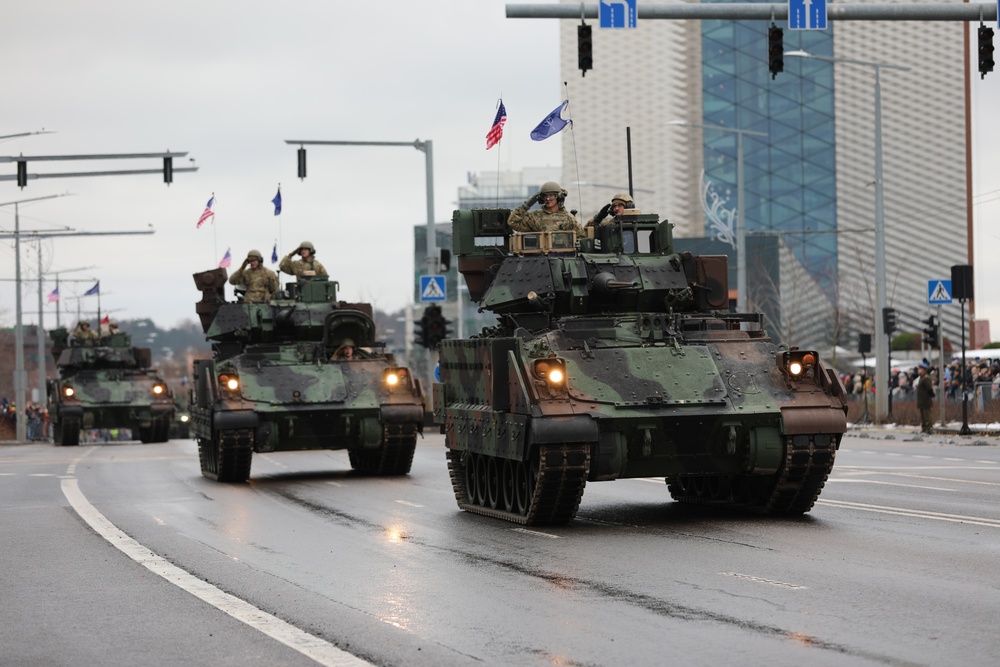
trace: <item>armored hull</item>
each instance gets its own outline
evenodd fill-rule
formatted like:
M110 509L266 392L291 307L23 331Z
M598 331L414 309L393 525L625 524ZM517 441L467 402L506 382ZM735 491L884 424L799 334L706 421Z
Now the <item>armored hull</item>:
M227 482L241 482L249 478L252 453L317 449L347 449L352 467L369 473L397 475L409 473L417 437L423 425L423 402L419 383L377 343L370 305L336 302L336 284L322 279L293 284L270 303L226 303L221 300L221 287L225 282L224 269L195 275L196 283L205 295L198 307L208 339L213 342L213 359L195 361L190 409L192 435L198 439L201 470L206 477ZM358 356L349 360L332 358L334 353L346 338L357 344Z
M49 413L52 423L54 442L59 446L78 446L82 429L130 429L134 438L146 443L167 441L175 410L173 396L167 385L154 369L149 368L151 355L149 349L132 347L128 334L116 333L85 344L69 340L66 329L50 331L59 378L48 382Z
M826 369L815 352L775 344L762 328L760 315L729 312L725 258L673 254L668 224L646 215L597 230L597 237L573 241L545 238L554 234L512 235L500 224L504 211L460 211L454 216L455 250L474 299L499 315L499 324L475 339L441 343L441 382L434 387L434 418L444 429L451 480L460 508L525 524L563 524L575 516L587 482L643 477L663 477L674 500L737 507L773 514L800 514L812 508L834 463L835 454L846 425L844 391L836 374Z

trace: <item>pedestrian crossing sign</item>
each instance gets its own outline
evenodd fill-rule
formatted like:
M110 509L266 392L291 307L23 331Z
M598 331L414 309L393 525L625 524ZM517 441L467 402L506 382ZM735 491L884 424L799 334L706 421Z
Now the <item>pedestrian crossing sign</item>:
M420 277L420 302L442 302L446 301L446 284L444 275L425 275Z
M928 283L928 305L948 304L952 303L952 280L930 280Z

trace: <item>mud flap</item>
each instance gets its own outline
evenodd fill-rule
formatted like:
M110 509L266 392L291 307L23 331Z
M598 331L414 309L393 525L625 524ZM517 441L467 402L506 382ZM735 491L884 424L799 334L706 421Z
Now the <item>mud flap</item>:
M533 418L530 423L530 441L533 445L542 444L556 444L598 441L599 433L597 422L588 416L576 416L572 417L555 417Z
M222 430L245 429L256 429L259 421L258 416L253 410L239 410L237 411L216 411L213 416L213 431L217 432Z

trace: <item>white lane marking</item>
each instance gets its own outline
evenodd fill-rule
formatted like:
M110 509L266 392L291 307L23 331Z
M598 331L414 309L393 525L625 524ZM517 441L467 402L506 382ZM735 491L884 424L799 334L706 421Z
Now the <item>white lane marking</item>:
M664 478L632 478L625 481L636 481L652 483L663 485L665 484Z
M897 483L866 479L849 479L831 478L827 480L827 484L832 483L856 483L873 484L893 486L922 489L926 490L947 491L952 492L957 491L954 489L917 485Z
M512 531L536 536L540 537L544 537L552 539L561 539L561 536L533 530L522 528L513 528Z
M54 477L57 476L53 473L29 473L28 476L33 477Z
M418 508L420 508L424 506L422 505L411 502L403 500L395 500L395 502L406 506Z
M326 483L333 486L337 487L341 487L345 486L342 483L334 481L327 481Z
M919 518L1000 528L1000 519L992 519L981 517L975 517L893 507L824 499L818 499L816 503L836 507Z
M755 582L762 583L787 588L799 590L808 590L807 587L779 581L766 579L752 575L732 572L721 572L720 575L725 576L730 576Z
M64 495L77 513L100 535L110 543L135 561L161 577L238 620L327 667L351 667L372 666L372 664L342 650L320 638L310 634L192 575L167 561L121 531L91 504L80 490L76 479L63 479L61 484Z

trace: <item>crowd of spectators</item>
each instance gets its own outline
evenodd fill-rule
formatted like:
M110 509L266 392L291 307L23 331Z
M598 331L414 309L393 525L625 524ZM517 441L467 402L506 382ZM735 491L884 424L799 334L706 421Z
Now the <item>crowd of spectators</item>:
M970 392L989 389L991 398L995 397L1000 398L1000 357L993 359L978 358L966 359L965 378ZM892 370L890 383L893 399L905 400L915 398L913 387L918 374L917 367L921 364L917 363L910 367ZM866 393L873 396L875 389L872 382L875 373L867 370L862 370L856 373L846 373L841 376L849 396L859 399ZM944 394L950 400L962 400L961 388L962 382L961 360L956 360L944 368ZM936 387L938 384L938 369L936 365L930 365L930 373Z

